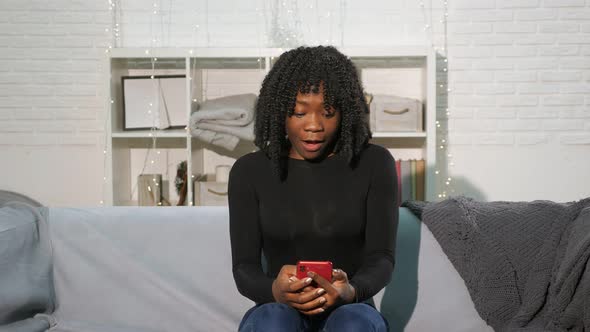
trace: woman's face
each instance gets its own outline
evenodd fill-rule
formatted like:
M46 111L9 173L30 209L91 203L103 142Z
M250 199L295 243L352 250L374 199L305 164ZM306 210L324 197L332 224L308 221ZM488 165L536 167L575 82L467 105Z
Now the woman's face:
M324 107L323 89L321 87L318 94L311 93L307 94L298 93L293 114L286 117L286 130L291 146L289 157L296 159L314 160L323 158L332 154L335 142L340 125L341 117L340 111L333 109L325 110Z

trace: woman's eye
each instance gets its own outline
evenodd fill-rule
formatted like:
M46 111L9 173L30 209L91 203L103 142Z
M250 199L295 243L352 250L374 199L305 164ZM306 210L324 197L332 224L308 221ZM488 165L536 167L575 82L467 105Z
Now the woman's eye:
M306 114L304 113L293 113L293 117L294 116L298 118L300 118L304 116Z
M327 118L331 118L335 116L335 112L331 112L329 113L325 113L325 117Z

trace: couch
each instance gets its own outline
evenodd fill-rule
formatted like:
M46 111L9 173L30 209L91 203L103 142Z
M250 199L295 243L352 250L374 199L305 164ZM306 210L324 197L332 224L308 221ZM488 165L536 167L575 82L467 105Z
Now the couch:
M224 207L114 207L92 208L29 208L8 206L0 209L0 331L104 332L209 331L235 331L242 315L253 303L239 294L232 279L228 227L228 210ZM407 208L400 208L400 223L397 238L396 265L390 284L375 297L376 306L388 320L392 331L423 332L432 331L477 332L493 330L478 316L464 283L428 229Z

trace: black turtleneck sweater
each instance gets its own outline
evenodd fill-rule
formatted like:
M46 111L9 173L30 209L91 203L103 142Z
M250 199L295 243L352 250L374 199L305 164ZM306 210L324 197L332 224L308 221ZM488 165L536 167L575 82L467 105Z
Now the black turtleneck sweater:
M295 265L298 260L328 260L347 273L351 284L355 287L358 301L364 301L372 297L390 281L394 263L394 251L398 220L397 197L397 178L394 159L384 147L369 144L361 153L358 164L354 169L339 155L333 155L318 163L288 158L287 178L282 182L272 173L270 159L261 151L247 154L236 161L230 173L229 192L230 231L234 279L240 293L257 303L273 302L272 283L283 265ZM261 262L262 250L268 262L267 274L263 272Z

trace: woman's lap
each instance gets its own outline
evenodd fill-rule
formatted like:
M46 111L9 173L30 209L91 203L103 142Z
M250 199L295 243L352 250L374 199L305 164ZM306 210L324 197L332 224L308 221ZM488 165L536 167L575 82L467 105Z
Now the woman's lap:
M261 305L257 305L246 312L240 324L239 331L247 332L262 331L280 331L288 332L311 331L324 331L328 332L337 331L347 332L348 331L359 331L368 332L372 331L385 332L388 330L387 323L381 314L371 306L363 303L359 303L344 305L337 308L327 315L307 316L301 314L293 308L285 304L275 303L268 303Z
M266 304L258 305L248 310L242 319L239 328L239 332L270 331L285 332L296 331L300 331L305 328L303 319L300 316L296 310L284 304L276 303L268 303Z

